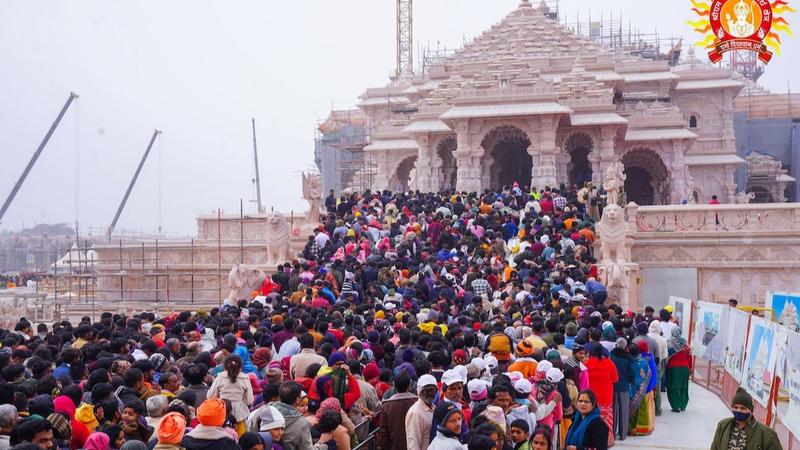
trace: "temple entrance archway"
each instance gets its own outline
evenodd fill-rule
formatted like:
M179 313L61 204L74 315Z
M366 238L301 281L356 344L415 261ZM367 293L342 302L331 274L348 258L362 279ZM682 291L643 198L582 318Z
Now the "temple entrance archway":
M455 190L457 182L457 158L454 156L457 149L457 142L455 138L448 138L441 141L437 146L437 155L441 162L441 166L439 169L439 180L438 187L440 192Z
M394 175L390 179L390 188L396 191L406 192L412 189L412 176L415 171L415 167L417 159L416 154L402 159L398 165Z
M565 152L571 157L567 167L569 185L574 185L580 188L587 182L591 181L593 173L592 167L588 157L593 149L593 142L587 134L581 132L577 132L569 136L566 141L564 148Z
M490 170L491 174L489 187L498 188L518 182L521 186L530 185L533 162L532 158L528 151L531 141L525 132L513 126L501 126L491 130L484 138L481 145L486 152L493 160Z
M670 192L668 184L669 174L665 165L656 152L648 148L637 148L626 153L622 159L625 170L626 178L624 188L627 202L632 201L642 206L664 204L668 202Z

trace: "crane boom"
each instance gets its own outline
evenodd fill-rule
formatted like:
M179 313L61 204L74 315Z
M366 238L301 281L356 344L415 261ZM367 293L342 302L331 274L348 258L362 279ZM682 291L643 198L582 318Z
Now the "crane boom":
M397 0L397 57L396 76L397 80L407 80L413 78L413 23L412 0Z
M107 235L109 240L111 239L111 235L125 206L130 194L147 159L157 136L162 132L156 129L152 136L145 152L132 178L121 202L110 225L107 230Z
M0 222L20 189L25 180L40 156L43 150L61 121L73 101L79 97L77 93L71 92L68 99L42 141L39 145L30 161L28 163L12 190L0 209Z
M252 118L253 145L254 153L255 177L256 190L258 213L265 213L262 203L261 190L259 170L258 159L257 145L256 138L256 133L255 120L256 119Z

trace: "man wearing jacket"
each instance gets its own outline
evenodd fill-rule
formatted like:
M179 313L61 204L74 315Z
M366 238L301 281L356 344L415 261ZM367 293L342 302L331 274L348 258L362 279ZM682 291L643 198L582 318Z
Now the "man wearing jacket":
M752 396L740 387L732 399L731 406L733 417L725 419L719 422L710 449L715 450L743 449L748 450L782 450L776 431L758 422L753 416L754 406Z
M285 429L280 441L281 447L285 450L310 450L312 447L310 424L296 409L302 401L301 395L302 391L301 386L295 382L286 382L281 385L279 392L280 402L272 404L283 416L285 420Z

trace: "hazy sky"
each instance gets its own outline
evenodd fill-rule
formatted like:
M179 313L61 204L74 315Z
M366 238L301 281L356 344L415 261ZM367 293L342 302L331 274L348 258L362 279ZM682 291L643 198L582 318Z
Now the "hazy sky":
M2 0L0 8L0 202L5 198L71 91L81 94L78 104L66 116L5 217L0 228L15 229L41 222L71 222L75 219L76 125L80 158L79 217L83 224L105 228L110 222L154 128L163 129L117 226L154 231L160 222L166 232L195 234L195 216L218 208L237 214L243 197L246 211L253 211L251 116L257 119L263 197L267 205L286 212L305 210L298 172L313 167L314 131L317 120L325 117L331 108L351 107L365 88L384 85L394 68L395 8L394 0L239 0L235 1ZM455 48L489 27L518 6L518 0L415 0L414 7L415 44ZM561 9L572 22L577 11L585 21L591 7L593 17L611 10L647 30L657 28L665 36L683 36L694 43L699 38L683 21L694 18L689 1L570 0L561 2ZM797 38L784 36L783 56L774 58L762 79L762 85L783 92L800 51Z

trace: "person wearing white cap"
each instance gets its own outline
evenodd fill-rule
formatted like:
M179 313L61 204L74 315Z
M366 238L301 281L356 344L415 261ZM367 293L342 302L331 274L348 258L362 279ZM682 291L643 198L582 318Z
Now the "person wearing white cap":
M434 407L433 402L438 390L436 379L432 375L426 374L419 377L417 384L417 392L419 399L409 409L405 417L406 444L408 449L427 449L430 441Z
M499 365L499 363L496 357L490 354L484 357L484 361L486 369L484 379L487 379L487 381L491 381L495 375L499 374L497 372Z
M470 406L473 411L480 406L488 403L488 393L489 383L483 380L477 379L472 379L467 384L467 388L471 401Z
M537 422L537 418L535 413L531 413L529 408L530 404L529 397L532 390L532 385L530 381L524 378L517 380L514 384L514 407L509 410L506 422L509 424L516 420L523 420L528 423L529 429L534 429Z
M443 400L455 404L459 410L467 410L462 412L462 416L470 417L469 404L463 404L463 392L466 381L466 372L462 376L462 371L458 369L449 369L444 372L441 379L442 387ZM466 420L462 420L462 438L467 438L468 426Z

